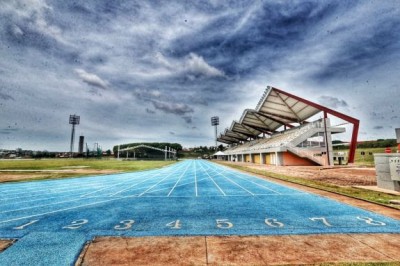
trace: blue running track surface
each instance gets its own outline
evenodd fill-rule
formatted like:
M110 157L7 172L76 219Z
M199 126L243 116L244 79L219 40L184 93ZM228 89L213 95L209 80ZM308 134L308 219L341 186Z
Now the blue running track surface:
M0 184L0 239L19 239L15 244L0 254L0 265L69 265L74 263L84 244L95 236L154 236L177 235L258 235L315 234L348 233L400 233L400 221L316 195L290 188L202 160L186 160L170 166L155 170L140 172L67 179L46 181Z

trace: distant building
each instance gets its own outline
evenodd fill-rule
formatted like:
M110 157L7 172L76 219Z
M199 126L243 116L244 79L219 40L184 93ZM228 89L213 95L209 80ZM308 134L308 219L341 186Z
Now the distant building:
M79 154L83 154L84 146L84 136L80 136L79 139L78 155Z

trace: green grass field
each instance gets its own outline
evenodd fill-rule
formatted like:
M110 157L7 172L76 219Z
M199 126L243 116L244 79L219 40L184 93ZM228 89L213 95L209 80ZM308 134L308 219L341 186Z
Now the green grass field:
M95 159L43 159L41 160L0 160L0 170L61 170L71 168L80 168L102 170L132 171L139 171L148 169L157 168L168 165L174 163L174 161L126 161L111 159L105 159L101 160Z
M175 161L127 161L111 159L43 159L41 160L0 160L0 182L7 182L30 181L37 180L76 177L116 172L130 172L148 170L163 167L175 163Z
M385 153L385 148L357 148L355 156L355 164L357 165L374 166L374 158L373 154L376 153ZM348 152L348 149L342 150L338 150L334 148L334 152ZM392 153L396 153L397 151L397 147L391 147ZM361 155L361 151L365 153L365 155Z

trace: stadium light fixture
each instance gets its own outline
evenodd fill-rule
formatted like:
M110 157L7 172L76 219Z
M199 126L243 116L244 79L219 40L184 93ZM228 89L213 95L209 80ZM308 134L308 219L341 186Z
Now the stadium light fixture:
M219 118L218 116L215 116L211 117L211 125L214 126L215 126L215 146L217 152L217 127L219 124Z
M70 156L72 159L73 155L74 138L75 136L75 125L79 125L80 123L80 116L78 116L74 114L75 115L70 115L69 120L69 124L73 125L72 126L71 138L70 149Z

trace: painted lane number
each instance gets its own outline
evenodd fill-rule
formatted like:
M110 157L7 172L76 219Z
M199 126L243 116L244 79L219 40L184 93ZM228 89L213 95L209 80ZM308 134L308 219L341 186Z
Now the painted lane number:
M123 220L119 223L123 225L117 225L113 228L116 230L125 230L130 229L135 222L134 220Z
M365 221L367 224L381 226L385 226L386 224L384 222L376 221L369 217L365 217L357 216L357 219L360 220Z
M224 229L228 229L233 227L233 224L227 219L217 219L216 221L218 229L219 228Z
M263 221L265 221L265 224L271 227L276 227L274 228L279 227L277 228L281 227L284 227L284 224L280 222L277 221L277 219L269 218L267 218Z
M325 226L330 227L332 226L327 220L325 217L312 217L314 218L309 218L310 220L315 222L316 221L321 221Z
M175 220L177 221L173 221L171 222L166 224L166 226L171 228L172 229L181 229L181 225L180 220Z
M12 228L18 230L22 230L26 227L39 221L40 220L34 220L30 221L30 222L20 226Z
M83 226L83 225L88 223L88 220L86 219L79 219L81 220L76 220L72 222L70 223L72 224L62 227L64 229L69 229L74 230L79 228Z

